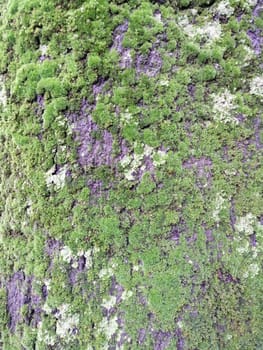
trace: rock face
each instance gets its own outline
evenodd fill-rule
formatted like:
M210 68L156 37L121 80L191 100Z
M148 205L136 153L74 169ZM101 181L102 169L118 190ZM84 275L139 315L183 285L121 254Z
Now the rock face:
M188 350L211 349L262 349L262 234L262 104L263 100L262 53L262 1L198 0L136 1L115 0L41 1L0 1L0 313L0 350L40 349L64 350L121 349Z

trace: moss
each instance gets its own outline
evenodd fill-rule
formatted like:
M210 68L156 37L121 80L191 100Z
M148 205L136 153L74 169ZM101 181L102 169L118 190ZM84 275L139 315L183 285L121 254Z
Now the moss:
M13 1L1 2L0 35L0 93L6 101L1 105L0 132L0 213L1 313L0 330L3 349L62 347L68 349L115 347L119 341L124 341L124 348L177 348L182 342L187 349L207 349L216 348L243 349L261 348L261 310L262 278L260 273L262 237L261 213L262 201L260 196L262 172L260 121L260 58L252 50L247 31L261 26L261 18L254 16L252 2L229 0L230 5L211 1L45 1ZM7 288L11 276L21 269L34 279L32 291L40 296L41 322L35 329L30 322L21 322L13 334L7 329L10 316ZM78 162L82 139L76 139L75 125L85 120L88 114L100 129L91 134L99 149L102 133L107 132L113 136L112 165L82 167ZM157 51L163 65L152 77L152 53ZM132 59L129 67L119 66L124 50L129 50ZM61 317L62 304L69 304L69 317ZM71 315L79 315L79 321L73 334ZM116 301L114 308L104 310L110 297ZM67 324L71 338L62 335L63 325ZM118 30L125 22L128 29L118 36ZM142 329L146 330L145 339L137 340ZM69 249L69 258L63 258L64 249ZM86 136L86 131L80 126L79 134ZM47 295L42 294L44 285L48 286ZM24 310L25 317L30 306L26 304ZM225 17L221 14L231 5ZM112 49L118 44L122 49Z
M43 78L38 82L37 86L36 91L38 94L46 94L52 98L60 97L61 96L65 96L66 92L66 90L65 88L58 79L52 78Z
M200 69L200 70L197 74L197 79L202 82L214 80L216 77L217 72L213 66L208 66L207 64L204 68Z

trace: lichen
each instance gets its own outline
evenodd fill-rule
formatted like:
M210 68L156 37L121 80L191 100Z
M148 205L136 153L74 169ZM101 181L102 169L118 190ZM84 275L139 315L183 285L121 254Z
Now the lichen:
M1 104L4 110L6 106L7 104L7 98L6 89L4 83L4 79L0 74L0 106Z
M231 16L234 12L234 8L231 6L229 1L225 0L224 1L220 1L215 11L216 11L216 13L222 16L226 16L227 18Z
M180 20L179 24L186 35L192 38L200 37L204 40L206 45L210 45L221 37L222 32L221 25L220 23L216 21L207 23L203 26L197 26L191 23L189 23L189 19L185 16Z
M65 184L68 168L66 165L57 171L56 170L56 166L54 165L46 172L45 176L46 180L46 185L49 187L53 185L58 190L62 188Z
M104 317L98 326L98 332L101 333L105 334L107 340L110 340L113 335L115 334L118 329L118 327L117 316L112 317L114 318L108 319L106 318L108 317Z
M212 0L146 0L78 1L2 0L0 6L0 253L1 272L0 277L0 348L7 350L33 349L80 350L103 349L259 349L263 347L261 326L263 202L261 194L262 162L261 106L262 96L261 54L262 50L262 5L260 1Z
M250 92L253 96L254 95L261 97L263 96L263 76L260 76L253 78L251 82L250 83Z
M58 316L57 314L58 319L56 325L56 334L66 342L70 342L73 336L77 334L75 331L77 329L79 322L79 315L77 314L71 314L69 313L69 309L70 305L66 304L62 304L58 309Z
M225 202L226 200L222 195L221 193L217 193L215 200L214 209L212 215L215 221L218 222L220 221L220 219L219 215L221 211L225 206Z
M253 234L254 228L254 227L256 220L255 216L251 213L248 213L247 215L240 217L237 218L237 221L235 225L236 230L240 233L244 233L245 235L249 235Z
M226 88L224 91L218 94L214 94L212 95L213 101L213 119L217 121L225 123L238 124L238 119L236 119L233 115L234 112L236 108L234 101L235 100L235 96L230 93Z

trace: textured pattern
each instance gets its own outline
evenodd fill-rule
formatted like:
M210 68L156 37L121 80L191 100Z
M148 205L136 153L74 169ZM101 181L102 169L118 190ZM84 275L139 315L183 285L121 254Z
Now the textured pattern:
M164 0L160 1L140 0L66 0L0 0L0 291L0 350L116 350L120 349L187 350L263 350L263 277L262 273L263 227L263 175L262 142L263 65L262 56L263 0Z

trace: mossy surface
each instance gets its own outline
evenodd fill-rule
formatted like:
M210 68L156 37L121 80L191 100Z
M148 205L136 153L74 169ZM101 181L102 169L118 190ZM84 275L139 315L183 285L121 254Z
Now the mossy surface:
M157 350L262 349L263 279L262 271L263 227L262 109L263 95L262 52L262 1L226 0L216 1L82 0L68 1L46 0L0 0L0 266L0 348L4 350L43 350L152 349Z

